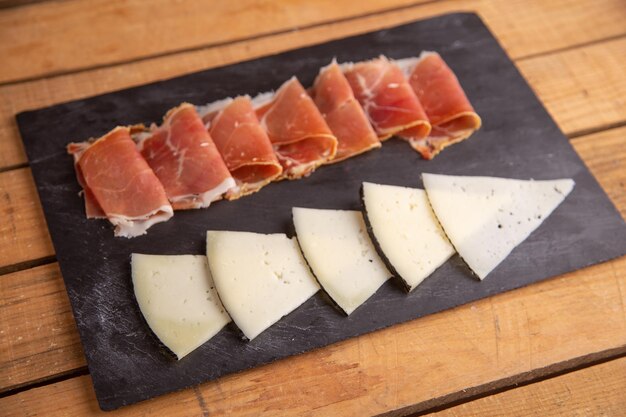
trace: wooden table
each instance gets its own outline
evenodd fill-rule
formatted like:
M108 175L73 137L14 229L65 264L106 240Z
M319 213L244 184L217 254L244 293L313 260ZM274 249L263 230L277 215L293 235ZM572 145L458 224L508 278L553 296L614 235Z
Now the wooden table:
M103 413L98 408L60 272L13 115L18 112L114 90L428 17L451 11L476 11L490 27L624 217L626 211L626 4L623 0L431 1L408 0L340 1L279 0L210 2L115 0L61 0L14 6L22 1L0 0L0 78L0 393L0 415L62 415L81 416ZM418 320L122 409L109 415L321 415L340 416L425 413L444 416L488 415L624 415L626 409L626 263L626 257Z

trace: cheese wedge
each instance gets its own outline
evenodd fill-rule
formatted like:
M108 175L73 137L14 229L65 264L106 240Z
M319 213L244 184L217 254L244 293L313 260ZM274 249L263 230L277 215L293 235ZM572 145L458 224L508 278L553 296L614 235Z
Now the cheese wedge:
M131 258L132 278L135 295L141 311L151 329L161 341L166 346L176 355L179 360L216 335L230 320L220 301L207 265L206 256L192 255L147 255L134 253Z
M207 255L210 269L214 278L217 290L224 305L234 321L248 339L252 340L265 330L301 305L318 291L319 287L301 254L296 239L289 239L285 234L262 234L246 232L207 231Z
M362 188L362 194L366 219L371 231L373 241L380 250L381 256L391 271L403 280L410 291L418 285L454 254L455 250L446 237L431 208L424 190L397 186L375 184L364 182Z
M515 247L523 241L541 224L572 190L575 184L572 179L563 179L547 181L533 181L488 177L472 177L440 175L423 173L422 177L429 201L446 234L462 258L480 279L484 279L492 270L504 260Z
M327 210L300 208L293 208L293 219L300 246L309 265L323 288L342 310L350 314L375 293L378 289L391 275L378 255L368 235L362 214L358 211Z

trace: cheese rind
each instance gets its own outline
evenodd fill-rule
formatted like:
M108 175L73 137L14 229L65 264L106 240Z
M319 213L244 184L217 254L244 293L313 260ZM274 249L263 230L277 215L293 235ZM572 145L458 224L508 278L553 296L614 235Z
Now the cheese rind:
M151 329L163 344L175 354L179 360L209 340L223 328L230 320L220 301L207 265L206 257L199 255L149 255L133 253L131 257L132 278L135 295L141 311Z
M455 250L446 237L431 208L424 190L404 187L369 183L365 182L362 187L362 193L366 219L370 226L373 237L389 266L406 284L411 291L454 254Z
M234 321L248 339L252 340L283 317L293 311L317 292L320 288L309 270L301 254L295 239L289 239L285 234L262 234L247 232L207 231L207 256L210 269L214 278L217 290L224 305Z
M383 283L392 276L377 253L367 233L362 214L358 211L330 210L299 208L293 208L293 219L300 246L311 269L326 292L347 314L351 314L354 310L374 294Z
M509 179L503 178L454 176L423 173L422 177L429 201L446 234L460 255L479 278L483 279L505 259L515 247L527 238L561 203L572 190L575 184L572 179L563 179L543 181Z

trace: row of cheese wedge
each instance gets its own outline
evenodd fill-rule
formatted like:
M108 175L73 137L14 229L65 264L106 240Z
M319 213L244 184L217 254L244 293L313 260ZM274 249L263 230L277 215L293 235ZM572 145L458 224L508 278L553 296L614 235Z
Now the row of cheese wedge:
M382 284L394 275L402 279L408 290L412 290L457 251L479 278L483 279L559 205L574 187L573 180L531 181L484 177L469 177L423 174L424 190L395 186L364 183L362 189L365 216L359 211L293 208L293 219L297 237L289 238L283 234L260 234L248 232L207 231L207 256L182 255L171 256L132 254L132 278L138 304L147 322L159 339L180 359L212 337L232 319L250 341L310 298L321 287L344 312L350 314L376 292Z

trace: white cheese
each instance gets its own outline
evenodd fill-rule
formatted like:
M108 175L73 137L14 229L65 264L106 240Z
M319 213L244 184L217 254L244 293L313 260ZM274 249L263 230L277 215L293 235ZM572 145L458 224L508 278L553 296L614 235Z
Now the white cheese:
M180 359L207 341L220 331L230 320L219 299L210 274L205 256L185 255L147 255L134 253L131 258L132 278L135 295L142 313L151 329L161 341L167 347Z
M391 275L378 255L367 233L362 214L358 211L326 210L299 208L293 208L293 218L297 236L304 255L313 272L324 289L333 300L348 314L352 312L375 293L378 289Z
M226 309L247 338L251 340L302 304L318 291L319 287L309 270L301 254L295 239L289 239L285 234L260 234L247 232L207 231L207 255L210 269L214 278L217 290Z
M406 284L411 291L454 254L455 250L446 237L431 208L424 190L397 186L363 183L363 199L367 219L371 227L375 240L391 267Z
M528 237L551 213L561 203L574 187L574 181L570 179L563 179L547 181L532 181L487 177L472 177L429 174L424 173L423 180L429 201L446 234L462 258L480 279L484 279L491 271L505 259L514 248Z

